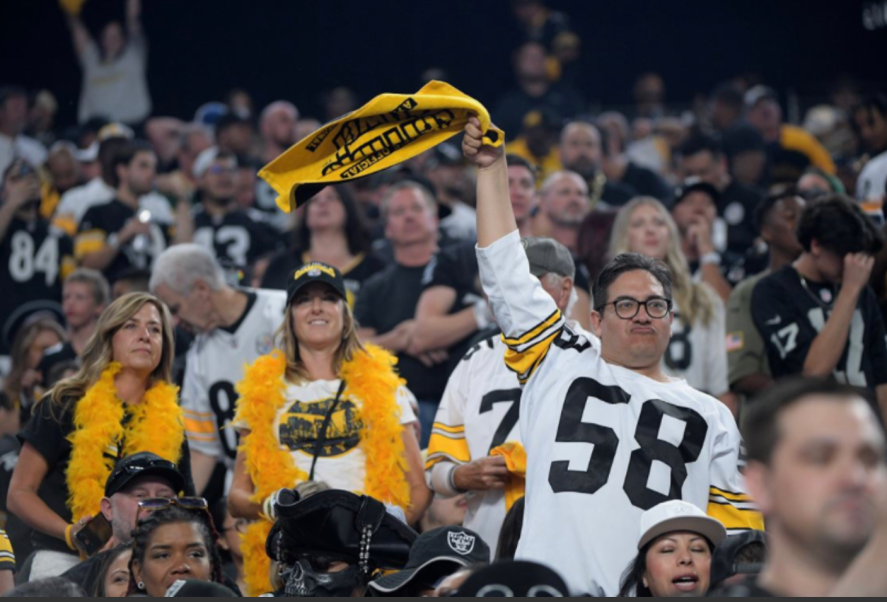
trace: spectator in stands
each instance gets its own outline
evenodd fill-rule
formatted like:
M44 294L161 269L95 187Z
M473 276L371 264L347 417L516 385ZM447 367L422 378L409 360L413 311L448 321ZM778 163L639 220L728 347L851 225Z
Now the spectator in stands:
M0 263L3 267L0 272L0 326L0 356L6 356L17 331L28 318L38 312L49 312L61 316L61 287L64 279L74 269L73 246L70 238L53 230L48 221L39 216L40 192L39 178L31 165L21 160L15 160L4 173L0 189Z
M638 253L664 262L672 274L675 318L672 327L672 335L663 359L665 371L670 375L685 379L691 387L722 399L730 405L726 352L724 348L725 318L724 304L710 286L693 280L687 260L682 250L678 229L665 207L653 199L641 198L632 202L621 210L613 228L609 256L616 257L623 253Z
M82 124L92 117L99 116L133 125L139 124L150 116L152 107L146 76L148 49L141 22L141 0L127 0L126 11L126 28L116 21L107 24L102 31L100 43L92 39L88 30L77 14L69 13L69 24L77 57L83 72L82 90L78 111L79 120Z
M721 193L714 186L697 178L692 178L685 181L681 187L676 191L672 214L681 236L681 245L683 253L689 263L691 275L712 287L725 304L728 300L734 285L745 278L744 258L726 251L726 227L718 217L717 209Z
M564 69L579 58L580 42L579 37L572 29L569 16L562 12L549 9L542 0L512 0L512 11L526 39L543 44L549 54L550 60L554 60L555 64L549 63L549 73L553 81L560 79Z
M131 578L128 595L142 594L151 597L165 597L169 589L176 581L185 580L206 581L224 585L224 577L217 546L217 536L208 510L191 510L171 499L168 507L154 512L140 522L133 534L133 550L130 565Z
M639 165L626 154L626 142L625 137L621 132L628 129L627 120L619 113L605 113L598 117L597 121L603 155L601 163L601 168L609 183L623 186L627 189L633 190L633 196L649 196L666 203L670 201L673 191L663 178L652 170Z
M237 113L229 112L221 117L215 124L216 143L220 150L231 153L237 156L248 156L252 153L253 141L253 127L251 121Z
M621 183L610 181L603 169L603 147L601 134L597 127L589 123L576 121L568 124L563 130L560 141L560 156L564 169L578 174L584 179L589 190L589 200L591 208L596 208L599 202L614 207L621 207L639 194L634 188Z
M854 202L844 197L833 196L812 203L803 211L798 228L798 238L804 251L798 260L761 280L752 294L752 317L766 344L771 371L776 378L802 374L809 378L834 376L842 382L868 390L878 401L882 415L887 416L887 339L876 296L869 286L875 256L884 246L884 237Z
M16 158L21 158L33 166L41 166L47 158L47 152L45 147L37 141L24 135L28 117L28 98L27 93L24 89L17 87L2 87L0 91L0 173L4 173Z
M115 199L106 204L93 206L83 216L75 242L75 255L85 267L101 270L110 281L114 281L117 275L130 268L150 269L154 261L169 244L188 241L192 235L193 225L176 220L165 199L153 203L153 197L145 197L154 189L157 160L155 153L146 142L132 141L119 151L112 162L116 187ZM178 202L185 207L190 203L190 199L182 198Z
M431 193L418 183L402 182L389 189L382 206L386 235L394 251L394 263L367 281L355 306L355 318L360 325L359 336L365 342L372 342L398 355L399 372L419 401L421 423L429 430L446 384L448 373L445 362L439 361L446 355L440 351L411 355L412 343L417 324L415 317L427 272L437 258L437 206Z
M360 106L356 95L353 90L345 86L341 86L324 93L322 97L324 108L324 112L326 121L332 121L337 119L346 114L355 110Z
M47 219L51 219L57 208L63 194L72 189L83 184L82 171L77 156L78 151L73 144L65 141L61 141L54 144L50 149L45 166L50 182L44 185L44 192L41 207L41 215Z
M816 166L833 176L836 172L836 166L825 148L810 134L801 128L783 123L782 109L775 91L764 86L758 86L748 91L745 98L749 123L763 136L768 151L770 180L774 183L795 183L809 166Z
M620 597L705 597L710 587L712 557L716 547L726 539L727 531L718 520L710 517L691 504L680 501L671 501L659 505L645 512L641 519L641 533L638 545L638 556L625 572L622 579Z
M509 170L509 191L515 216L521 236L533 236L533 215L538 207L535 183L537 179L538 171L530 162L523 158L515 155L507 155Z
M662 77L656 73L644 73L636 80L633 91L633 96L635 103L636 117L651 119L658 119L665 116L665 83Z
M176 462L185 479L185 494L193 494L188 448L176 388L170 384L173 359L173 336L170 316L164 305L151 295L134 294L114 302L101 317L94 337L83 354L83 366L76 376L58 384L37 407L36 412L19 436L24 445L13 475L8 498L9 509L35 530L33 540L37 552L32 567L32 578L59 575L79 562L74 537L100 509L103 489L110 471L104 456L116 441L118 457L146 450L142 446L152 446L164 459Z
M506 146L506 153L519 156L533 164L540 173L539 181L543 181L548 177L561 169L561 154L557 143L561 124L560 119L552 110L545 108L532 110L523 117L520 137L515 139Z
M293 243L290 249L280 252L271 260L262 283L262 288L268 289L285 290L294 271L307 263L319 261L333 266L342 272L348 292L349 304L353 307L364 282L386 266L370 252L370 238L362 218L362 214L354 199L350 187L341 185L334 187L328 187L319 192L296 217L296 225L293 231Z
M521 535L525 510L525 496L517 500L508 513L502 526L498 543L495 561L505 561L514 560Z
M840 179L836 176L830 175L815 166L807 169L797 184L797 190L806 200L812 200L837 194L842 195L846 194L846 190Z
M262 154L262 158L265 163L271 162L298 141L296 134L296 126L299 116L299 111L295 106L286 101L277 101L267 106L262 112L260 120L260 132L264 147Z
M729 170L734 179L740 184L754 188L765 188L769 186L767 147L761 134L751 125L743 124L725 133L722 137L722 146L729 165Z
M62 293L62 307L67 327L66 336L62 344L48 348L37 369L42 377L44 387L48 389L55 385L48 379L54 367L60 363L77 360L83 352L94 333L99 318L111 301L109 283L99 272L85 268L80 268L69 275L65 280Z
M461 152L457 146L447 143L435 147L425 165L423 170L429 181L434 185L435 199L437 205L450 214L440 219L440 228L447 239L453 241L476 241L476 211L465 202L472 187L467 175Z
M57 140L55 130L55 121L59 108L58 101L53 93L48 90L44 89L35 94L29 115L26 133L33 138L48 148Z
M448 498L445 498L439 495L434 494L432 502L424 514L419 524L418 532L425 533L437 529L449 526L462 526L464 522L468 506L467 493Z
M876 95L870 97L853 109L851 123L856 134L869 158L859 177L856 192L856 198L861 201L874 200L882 200L887 198L887 98L883 95Z
M242 535L246 534L249 521L242 519L235 519L230 513L227 507L227 497L222 497L212 507L213 523L218 525L219 537L218 546L223 564L223 570L228 580L235 583L241 592L245 592L246 588L242 547Z
M94 588L87 590L91 596L99 598L112 597L122 598L127 597L131 577L129 566L132 556L132 545L121 545L114 548L102 556L102 561L95 569L96 576Z
M149 283L152 273L152 271L133 268L124 271L119 274L112 284L112 299L116 300L127 294L138 292L150 292Z
M734 392L751 398L763 391L772 384L773 378L768 362L766 345L752 318L752 297L756 286L763 278L792 264L803 252L796 233L805 202L794 190L768 196L761 203L754 214L761 239L767 244L769 251L769 267L767 271L743 281L734 290L729 299L727 317L727 344L730 386Z
M513 55L513 66L518 87L501 98L492 113L496 116L497 124L512 136L520 130L525 116L531 111L546 108L559 115L577 115L583 111L583 103L581 98L575 91L564 85L551 83L546 57L546 48L539 42L530 41L523 44Z
M728 82L718 86L713 93L710 100L709 113L712 128L718 134L722 136L736 127L744 124L744 94L734 83Z
M719 193L717 210L719 216L727 223L727 250L742 256L752 247L757 236L757 231L754 221L754 212L763 196L763 192L740 184L730 175L726 159L718 142L712 138L700 135L690 139L682 145L677 155L679 177L683 180L694 177L715 187Z
M50 318L41 318L22 327L16 336L11 349L12 368L3 385L3 390L7 398L10 411L6 417L7 424L2 428L6 432L14 432L27 422L35 402L40 397L42 378L37 369L41 359L46 350L58 345L64 340L64 331L56 321Z
M859 394L860 390L820 379L796 379L771 387L750 409L742 431L749 459L745 474L751 496L766 518L769 556L758 579L714 593L712 597L774 597L870 596L883 594L884 575L882 570L884 519L883 491L887 485L884 434L869 403Z
M194 242L215 254L219 261L230 267L245 269L253 264L258 258L273 252L279 248L279 238L276 232L267 222L262 211L240 209L236 202L236 190L237 158L233 153L212 146L200 155L194 165L194 174L199 186L201 203L194 211Z
M112 528L111 536L101 551L61 575L82 586L85 591L94 591L103 585L100 569L108 566L109 558L115 553L106 551L121 546L131 547L138 516L145 517L151 512L140 508L139 503L144 500L178 498L181 491L185 489L185 478L173 463L149 452L144 452L131 455L118 461L104 486L104 496L101 501L101 513Z

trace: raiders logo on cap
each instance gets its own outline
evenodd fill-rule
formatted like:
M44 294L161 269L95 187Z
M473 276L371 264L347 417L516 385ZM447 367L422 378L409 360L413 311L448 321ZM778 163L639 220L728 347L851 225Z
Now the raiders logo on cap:
M463 532L452 532L448 534L448 543L452 550L461 555L465 556L471 554L475 547L476 537Z

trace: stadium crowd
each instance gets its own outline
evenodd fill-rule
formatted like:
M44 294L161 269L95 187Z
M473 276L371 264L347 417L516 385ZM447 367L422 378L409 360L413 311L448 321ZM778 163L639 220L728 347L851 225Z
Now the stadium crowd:
M747 77L728 80L686 112L668 109L663 78L651 73L638 76L631 110L592 112L574 86L581 42L568 17L536 0L512 0L512 13L527 35L513 55L514 88L489 108L508 144L489 146L475 118L458 137L384 172L323 189L289 215L258 170L322 126L284 99L259 109L245 89L204 105L190 119L155 115L145 73L150 50L138 0L127 0L125 23L109 22L95 39L77 14L82 2L63 2L83 78L76 129L54 127L58 102L50 92L0 86L0 591L10 596L483 596L806 596L887 594L887 443L882 426L887 415L887 97L844 87L829 103L810 107L802 123L788 123L781 93ZM326 122L358 108L356 94L343 87L327 94Z

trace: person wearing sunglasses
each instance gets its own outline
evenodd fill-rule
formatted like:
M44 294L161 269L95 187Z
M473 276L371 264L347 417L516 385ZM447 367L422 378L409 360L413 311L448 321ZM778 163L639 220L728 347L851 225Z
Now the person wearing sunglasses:
M133 551L130 566L131 577L128 595L146 595L150 597L164 597L171 586L179 580L196 580L225 585L221 561L217 547L217 537L205 500L198 498L165 499L156 498L140 502L140 519L133 535ZM148 517L143 514L150 510Z
M139 503L144 500L159 498L163 499L176 498L185 487L185 480L176 465L149 452L144 452L120 459L106 484L104 497L101 504L102 517L113 527L111 537L105 544L102 551L69 570L62 575L90 592L97 588L95 567L106 562L110 550L121 545L131 545L133 532L136 527L136 518L140 513Z
M214 146L207 149L198 156L193 168L193 175L198 184L201 203L194 209L194 242L214 253L221 263L242 269L252 266L257 259L279 250L282 237L269 223L262 212L255 210L243 210L236 202L236 180L238 161L234 154Z

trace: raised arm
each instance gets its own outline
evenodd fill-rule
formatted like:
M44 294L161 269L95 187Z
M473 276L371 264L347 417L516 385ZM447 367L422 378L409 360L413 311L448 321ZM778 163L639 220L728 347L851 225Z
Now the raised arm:
M503 147L495 148L484 144L479 120L473 117L465 129L466 134L463 140L463 154L479 168L477 187L477 208L478 246L484 248L518 229L511 204L509 189L507 167Z
M71 31L74 48L78 58L82 58L88 47L92 41L89 33L79 16L68 15L68 24Z
M143 33L141 18L142 5L141 0L127 0L126 11L126 21L127 31L129 36L135 38L141 37Z

